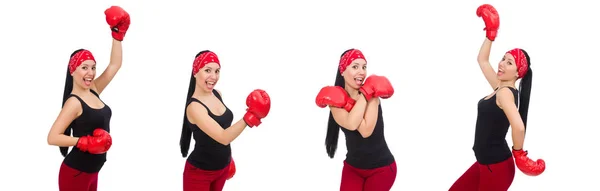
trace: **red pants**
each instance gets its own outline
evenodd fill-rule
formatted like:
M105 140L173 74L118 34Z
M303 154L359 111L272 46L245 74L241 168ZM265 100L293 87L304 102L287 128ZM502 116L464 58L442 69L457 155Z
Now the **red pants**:
M192 165L188 162L186 162L184 171L183 176L183 191L222 191L227 178L229 166L223 169L219 170L210 171L197 168Z
M350 165L344 161L344 166L342 172L342 178L341 182L340 191L389 191L395 182L397 171L396 163L395 162L387 166L377 168L373 169L362 169L356 168Z
M82 172L78 170L72 168L62 163L59 173L59 191L96 191L97 189L98 177L98 173L90 173Z
M453 184L449 191L507 191L513 181L515 174L515 169L514 160L511 156L510 158L506 160L499 163L487 165L483 165L476 162Z

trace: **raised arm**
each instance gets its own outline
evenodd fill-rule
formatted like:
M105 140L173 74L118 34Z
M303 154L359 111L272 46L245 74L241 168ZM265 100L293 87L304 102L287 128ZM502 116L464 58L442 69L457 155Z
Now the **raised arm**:
M107 67L104 71L98 78L94 80L93 87L98 94L102 94L100 93L105 89L115 76L121 67L122 63L122 42L117 40L113 39L112 44L111 56L109 65Z
M478 63L483 74L486 79L492 88L492 89L496 89L499 83L495 70L494 70L489 61L489 57L492 44L492 41L487 38L486 38L483 43L480 49L478 57Z
M498 80L496 74L489 61L489 57L492 44L496 37L500 22L498 13L494 7L488 4L484 4L479 6L476 12L477 16L482 18L485 24L486 38L483 43L480 49L479 54L477 59L480 67L486 79L489 83L493 90L498 86Z
M94 82L92 88L99 94L105 89L112 80L121 67L122 63L122 49L121 40L122 42L126 33L129 28L130 22L130 17L128 13L120 7L116 6L112 6L105 10L106 21L110 28L112 32L113 41L112 42L112 48L111 53L110 62L106 69Z
M202 106L198 103L193 102L188 106L187 111L188 118L191 124L195 124L205 133L216 141L224 145L228 145L240 135L247 125L243 119L241 119L231 126L226 129L224 129L213 119L208 115L208 111Z
M80 102L74 97L70 97L65 103L62 109L54 123L51 128L48 134L47 139L48 144L61 147L67 147L74 146L78 143L78 138L69 136L64 134L64 133L67 128L76 118L82 114L82 108Z

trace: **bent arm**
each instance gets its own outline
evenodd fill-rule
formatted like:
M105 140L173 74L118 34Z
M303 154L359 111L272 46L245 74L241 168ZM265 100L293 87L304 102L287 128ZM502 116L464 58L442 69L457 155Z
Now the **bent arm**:
M52 126L48 134L47 139L48 144L51 145L63 147L68 147L77 145L78 138L69 136L64 134L65 131L70 124L74 120L81 115L82 111L81 105L79 101L75 98L71 96L65 103L59 115Z
M188 117L190 123L195 124L204 132L210 137L221 144L228 145L240 135L247 125L243 119L241 119L231 126L226 129L224 129L213 119L208 115L208 111L197 103L191 103L187 109Z
M362 135L363 138L367 138L371 136L375 128L379 113L378 111L380 102L380 98L376 98L370 100L367 105L363 122L358 128L358 132Z
M107 67L101 75L93 82L95 91L99 94L104 90L113 79L121 67L122 63L122 46L121 41L120 41L113 39L112 46L110 61L109 65Z
M477 59L480 67L486 79L492 88L492 90L496 88L498 84L498 80L495 72L489 61L489 57L491 49L492 43L488 38L485 38L485 39L480 49L479 54Z
M513 93L507 88L503 88L497 92L497 96L500 106L504 112L508 119L511 126L512 133L513 149L519 150L523 148L524 141L525 131L524 123L516 106Z
M334 120L342 127L352 131L357 130L363 120L363 116L364 116L367 104L367 103L366 99L362 96L357 96L359 97L355 104L350 112L348 112L344 109L343 108L331 107L330 105L330 109L332 113Z

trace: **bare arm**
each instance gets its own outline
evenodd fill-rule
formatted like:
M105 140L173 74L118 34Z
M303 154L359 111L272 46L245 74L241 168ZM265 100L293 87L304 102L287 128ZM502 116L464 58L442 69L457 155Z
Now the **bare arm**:
M525 131L524 124L516 106L513 93L507 88L501 88L497 93L497 98L500 106L504 112L508 119L510 123L512 131L512 135L513 147L514 149L518 150L523 148Z
M117 40L113 39L112 46L110 61L109 65L107 67L104 71L98 78L94 80L93 87L92 87L99 95L105 89L115 76L121 67L122 63L122 42Z
M63 147L75 146L77 144L78 138L65 135L64 132L71 122L81 115L82 111L81 103L75 98L71 96L65 103L59 115L52 126L49 132L47 139L48 144L51 145Z
M187 111L188 118L191 124L195 124L204 132L210 137L216 141L224 145L228 145L240 135L247 125L243 119L241 119L231 126L226 129L224 129L213 119L208 115L208 111L202 106L198 103L193 102L188 106Z
M367 138L371 136L374 130L377 120L379 112L378 111L380 102L380 98L373 98L367 103L367 107L365 113L363 123L358 127L358 131L362 136L363 138Z
M331 110L334 120L342 127L352 131L356 130L359 126L363 120L363 117L366 109L367 103L366 99L361 94L350 112L348 112L344 109L343 108L331 107L330 105L330 110Z
M486 37L481 47L479 52L478 59L477 58L480 67L486 79L489 83L492 88L492 89L496 89L499 83L495 72L489 61L489 57L492 44L492 41L491 41Z

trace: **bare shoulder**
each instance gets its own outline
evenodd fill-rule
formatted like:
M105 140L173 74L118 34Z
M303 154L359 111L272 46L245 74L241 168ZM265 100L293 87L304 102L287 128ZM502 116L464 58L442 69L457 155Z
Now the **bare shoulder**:
M504 88L500 88L497 92L497 95L499 99L507 99L514 100L514 95L512 90L508 87L502 87Z
M77 116L81 115L82 111L82 104L76 97L72 96L65 101L65 103L62 108L62 112L73 114L77 114Z
M197 119L204 115L208 115L208 111L198 103L196 102L192 102L187 106L186 111L186 117L187 117L189 122L193 124L195 124L195 121L197 121Z
M507 105L505 104L513 104L514 106L515 100L514 95L511 89L507 87L505 87L500 89L499 89L496 94L497 100L497 105L501 108L506 108Z

